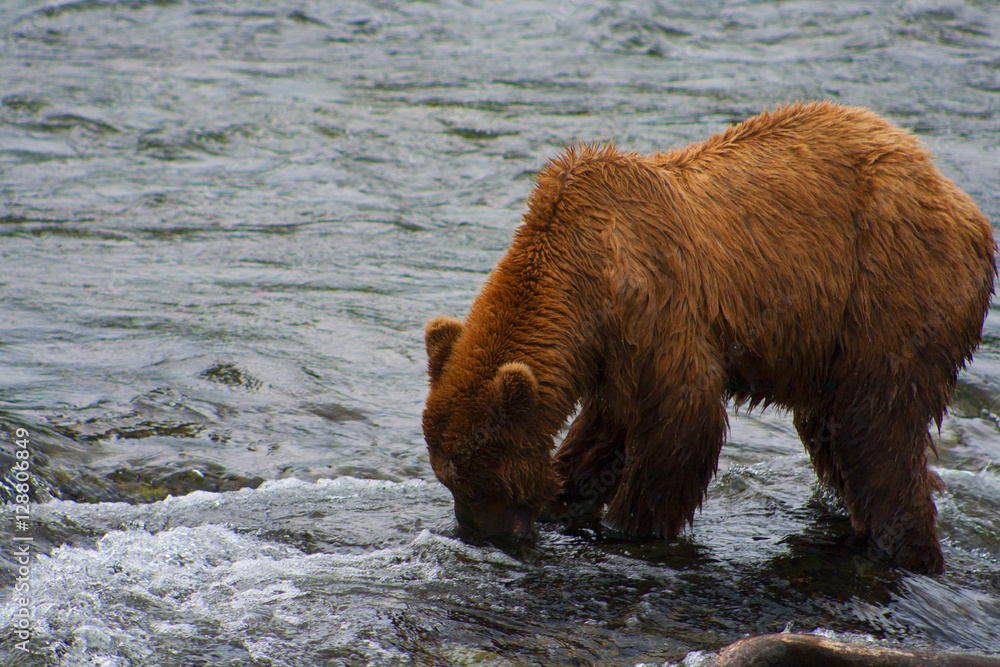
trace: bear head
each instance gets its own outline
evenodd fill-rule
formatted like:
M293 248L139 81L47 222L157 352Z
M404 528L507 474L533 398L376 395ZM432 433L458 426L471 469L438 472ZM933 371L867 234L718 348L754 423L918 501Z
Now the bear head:
M472 340L460 342L465 332L462 321L439 317L428 324L425 335L430 388L423 416L423 428L432 467L437 477L453 493L456 518L462 532L479 536L523 539L532 535L532 526L545 504L555 498L562 487L552 468L551 456L552 438L540 424L539 408L541 400L538 381L530 366L522 361L505 362L494 368L475 360L466 351L482 347Z

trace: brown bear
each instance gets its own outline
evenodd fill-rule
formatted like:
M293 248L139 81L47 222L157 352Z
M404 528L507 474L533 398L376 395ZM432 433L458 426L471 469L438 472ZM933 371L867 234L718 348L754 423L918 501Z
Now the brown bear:
M576 518L605 510L604 524L629 536L673 538L692 521L716 469L728 425L726 405L776 405L788 409L820 479L840 493L856 530L897 563L920 573L944 570L931 494L943 486L927 465L930 421L940 423L960 370L979 344L996 272L991 226L969 197L938 171L918 139L867 110L823 102L793 105L749 119L699 144L653 156L622 152L610 146L569 149L541 172L511 247L487 281L464 322L448 318L433 319L425 330L431 385L422 421L432 468L453 494L458 523L487 534L525 537L544 507ZM580 410L553 458L553 439L576 407Z

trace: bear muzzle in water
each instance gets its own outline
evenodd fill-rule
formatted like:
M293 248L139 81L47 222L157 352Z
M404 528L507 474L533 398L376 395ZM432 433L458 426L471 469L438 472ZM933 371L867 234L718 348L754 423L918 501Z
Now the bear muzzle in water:
M531 508L518 506L500 501L467 502L456 497L454 502L455 514L459 527L459 532L471 537L504 540L528 540L534 535L533 526L539 512Z

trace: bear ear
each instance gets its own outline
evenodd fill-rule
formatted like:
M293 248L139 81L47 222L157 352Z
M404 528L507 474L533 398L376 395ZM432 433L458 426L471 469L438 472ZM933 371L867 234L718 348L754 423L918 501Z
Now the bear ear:
M525 414L537 406L539 399L538 382L532 370L527 364L520 362L512 362L501 365L490 384L487 397L489 414L501 423L506 423Z
M461 332L463 327L462 322L453 318L439 317L429 322L425 331L425 345L428 357L428 372L432 383L437 381L450 354L454 343Z

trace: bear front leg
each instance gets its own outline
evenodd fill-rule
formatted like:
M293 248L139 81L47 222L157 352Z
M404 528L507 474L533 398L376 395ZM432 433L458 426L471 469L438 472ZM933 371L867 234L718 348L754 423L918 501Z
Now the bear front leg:
M699 390L692 390L692 385L684 385L663 400L648 405L635 428L628 431L626 446L627 461L621 484L611 501L604 522L608 527L634 537L657 537L673 539L689 524L693 523L694 513L700 507L709 484L715 473L728 422L721 396L721 387L705 382Z
M554 457L553 463L556 473L563 482L563 492L549 507L545 519L570 525L578 521L598 519L607 500L617 489L626 464L624 427L610 419L601 411L598 399L592 399L584 403L579 414L572 424L563 442Z

